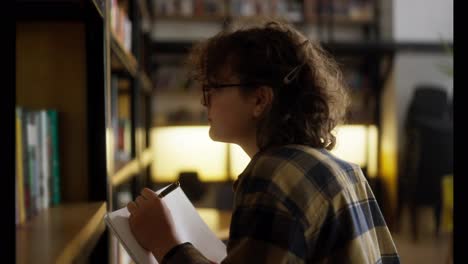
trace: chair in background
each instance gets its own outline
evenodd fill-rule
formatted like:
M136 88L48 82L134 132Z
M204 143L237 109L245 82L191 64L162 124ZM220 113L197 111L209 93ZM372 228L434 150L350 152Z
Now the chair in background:
M450 117L450 109L447 94L443 88L435 86L425 85L416 88L409 106L405 127L405 145L403 153L403 170L399 178L397 220L399 226L403 205L408 204L410 210L411 226L413 239L417 240L418 210L423 206L429 206L433 208L435 220L435 235L439 235L442 201L441 187L443 175L453 174L453 123Z
M202 199L206 192L206 187L204 183L200 180L197 172L181 172L179 175L179 181L182 189L186 195L192 203L196 203Z

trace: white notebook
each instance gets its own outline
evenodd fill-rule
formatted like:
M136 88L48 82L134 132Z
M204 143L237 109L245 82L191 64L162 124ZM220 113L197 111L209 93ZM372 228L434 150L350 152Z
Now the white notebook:
M171 211L177 232L184 242L190 242L206 257L213 262L220 263L226 256L226 246L214 233L207 225L200 216L193 205L179 186L162 199L169 209ZM138 243L131 232L128 221L129 213L126 207L107 214L104 218L107 225L111 231L118 239L132 259L138 264L147 264L158 263L152 254L148 251L142 248ZM158 194L167 187L167 186L155 192Z

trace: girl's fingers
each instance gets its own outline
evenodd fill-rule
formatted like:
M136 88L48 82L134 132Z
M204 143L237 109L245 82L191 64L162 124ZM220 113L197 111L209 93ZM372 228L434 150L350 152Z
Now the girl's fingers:
M135 201L137 201L135 202L139 205L137 206L142 206L147 200L142 196L138 196Z
M138 208L135 202L132 201L128 203L127 206L128 211L132 214L135 214Z
M144 188L143 190L142 188L141 194L145 199L149 200L158 199L157 194L150 189L148 188Z

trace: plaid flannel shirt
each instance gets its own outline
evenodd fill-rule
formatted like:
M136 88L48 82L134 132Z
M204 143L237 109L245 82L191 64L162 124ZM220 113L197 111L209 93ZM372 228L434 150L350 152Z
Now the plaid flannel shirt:
M338 159L324 149L317 149L300 145L287 145L266 150L255 155L247 167L234 184L235 201L227 247L227 256L222 263L383 263L400 263L396 248L374 196L359 166ZM190 244L186 244L164 262L169 263L211 263L199 251Z

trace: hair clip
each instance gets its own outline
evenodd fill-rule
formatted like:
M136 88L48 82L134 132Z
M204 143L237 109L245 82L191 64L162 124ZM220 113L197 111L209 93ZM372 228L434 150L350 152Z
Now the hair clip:
M297 76L299 72L303 65L305 65L305 62L303 62L303 63L297 66L293 69L284 77L283 82L283 83L287 85L291 83Z

